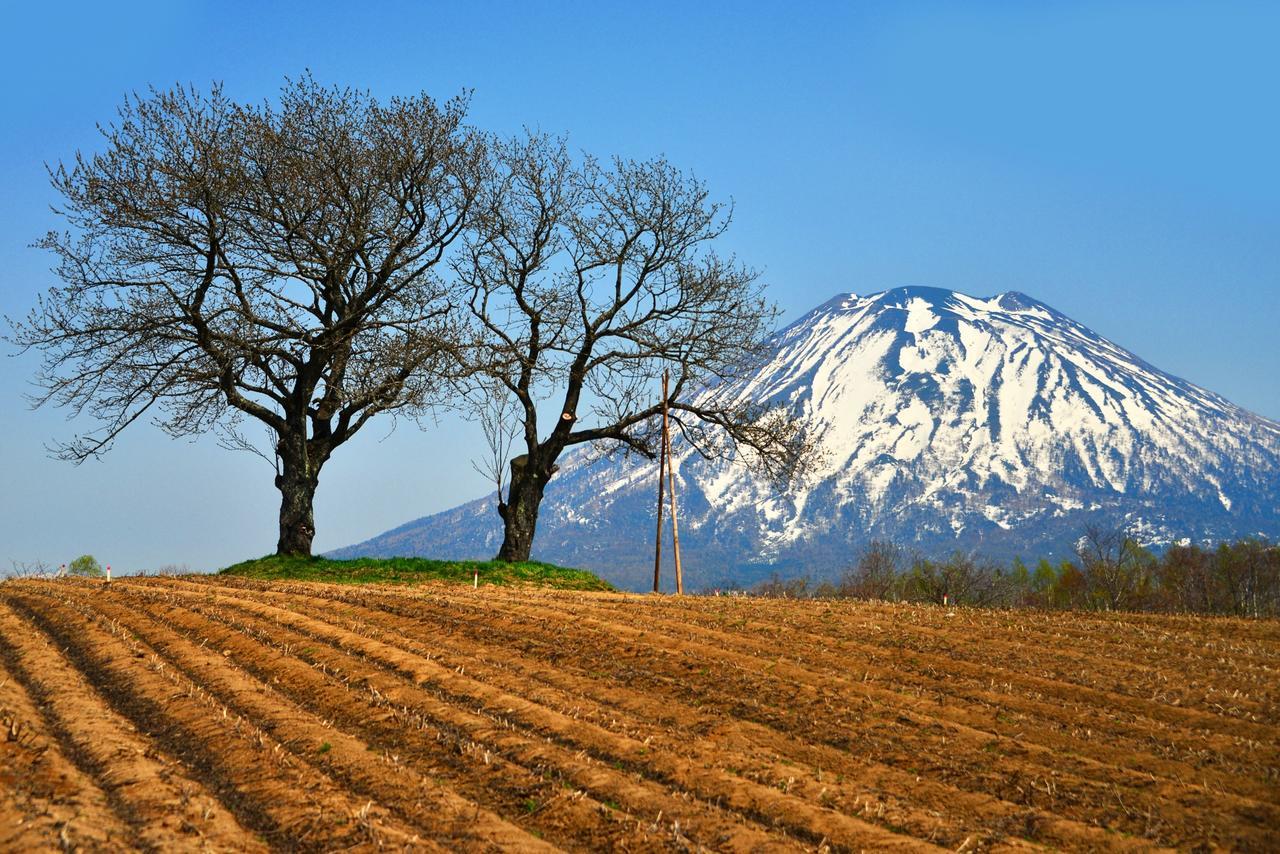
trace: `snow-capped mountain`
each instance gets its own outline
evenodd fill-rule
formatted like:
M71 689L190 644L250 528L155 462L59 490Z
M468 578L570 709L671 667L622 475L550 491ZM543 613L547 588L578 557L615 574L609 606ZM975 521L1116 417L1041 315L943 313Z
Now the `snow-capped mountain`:
M1154 367L1044 304L1016 291L984 300L941 289L910 286L869 296L841 295L823 304L774 336L772 357L742 383L716 392L789 405L803 417L824 456L810 480L778 495L740 462L707 462L676 446L682 551L690 584L746 583L767 572L831 574L850 562L862 544L879 537L931 552L978 550L997 557L1065 556L1087 522L1125 526L1146 543L1280 534L1280 426ZM657 464L641 460L591 461L581 455L569 458L549 487L535 542L535 558L589 568L624 586L643 587L651 561ZM406 554L489 558L501 540L493 496L416 521L337 553L344 556Z

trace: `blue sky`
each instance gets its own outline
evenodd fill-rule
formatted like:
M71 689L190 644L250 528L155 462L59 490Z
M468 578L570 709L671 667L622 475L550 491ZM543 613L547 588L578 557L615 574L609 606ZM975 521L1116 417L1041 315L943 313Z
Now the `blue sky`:
M285 76L311 69L319 81L367 87L380 96L425 90L440 99L473 88L472 120L488 129L513 131L524 125L570 134L571 143L599 155L666 156L736 202L736 219L724 246L761 269L787 320L841 291L868 293L899 285L927 284L984 296L1016 288L1043 300L1158 365L1268 417L1280 419L1280 174L1279 53L1280 5L1218 3L509 3L251 3L33 4L6 12L0 138L0 314L22 314L52 281L47 259L27 245L56 223L43 165L97 146L94 123L110 121L124 93L152 86L220 81L240 100L269 98ZM0 367L0 559L60 563L86 551L125 570L180 564L204 570L274 549L276 498L265 463L205 441L172 441L147 425L136 429L104 460L76 467L46 458L43 445L76 429L56 410L31 413L21 398L37 362L5 348ZM321 478L317 548L334 548L484 493L485 482L468 464L480 452L474 428L447 419L436 425L376 426L337 453Z

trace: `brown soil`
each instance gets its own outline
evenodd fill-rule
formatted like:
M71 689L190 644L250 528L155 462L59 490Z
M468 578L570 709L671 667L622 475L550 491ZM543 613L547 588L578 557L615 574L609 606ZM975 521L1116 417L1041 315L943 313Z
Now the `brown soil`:
M1273 850L1280 812L1280 624L1273 621L967 610L905 605L622 595L463 587L374 588L188 577L114 581L11 581L0 589L0 850L334 850L633 850L1196 849Z

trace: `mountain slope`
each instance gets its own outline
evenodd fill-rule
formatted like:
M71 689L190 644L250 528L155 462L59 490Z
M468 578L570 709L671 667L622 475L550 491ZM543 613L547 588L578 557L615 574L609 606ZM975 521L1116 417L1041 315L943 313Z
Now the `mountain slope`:
M839 295L774 336L772 357L746 381L715 393L786 404L801 414L825 455L810 481L778 496L739 462L708 463L677 446L682 545L692 584L747 582L768 571L834 573L870 538L887 538L931 552L976 548L996 556L1065 554L1087 521L1125 525L1148 543L1280 533L1280 426L1154 367L1037 300L1015 292L984 300L934 288L911 287L865 297ZM571 457L549 487L534 549L537 558L589 568L624 586L641 587L651 562L656 465L642 460L593 461ZM450 557L490 557L501 539L492 497L413 522L335 555L414 554Z

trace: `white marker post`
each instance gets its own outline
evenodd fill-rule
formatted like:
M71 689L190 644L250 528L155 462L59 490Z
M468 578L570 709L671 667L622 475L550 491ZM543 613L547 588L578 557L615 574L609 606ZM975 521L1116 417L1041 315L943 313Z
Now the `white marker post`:
M111 580L111 567L108 563L106 566L106 581L109 583Z
M473 571L473 587L478 590L478 568Z

